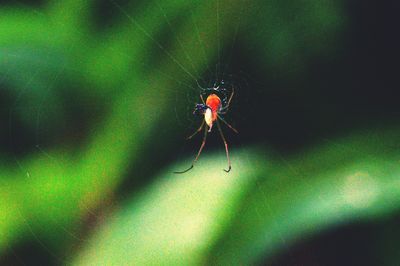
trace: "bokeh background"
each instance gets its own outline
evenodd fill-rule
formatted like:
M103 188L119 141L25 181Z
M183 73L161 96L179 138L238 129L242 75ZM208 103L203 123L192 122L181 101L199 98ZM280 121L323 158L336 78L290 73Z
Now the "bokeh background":
M184 264L337 265L395 265L399 263L400 183L400 107L398 103L400 44L398 32L400 6L396 1L272 0L161 1L79 0L42 1L10 0L0 4L0 265L180 265ZM238 135L223 126L231 151L232 171L227 174L225 152L218 134L211 132L205 149L193 170L182 175L171 173L189 166L201 142L201 134L192 140L184 140L201 124L201 118L192 115L194 104L199 102L200 87L208 88L223 80L229 90L235 87L235 95L225 119L240 131Z

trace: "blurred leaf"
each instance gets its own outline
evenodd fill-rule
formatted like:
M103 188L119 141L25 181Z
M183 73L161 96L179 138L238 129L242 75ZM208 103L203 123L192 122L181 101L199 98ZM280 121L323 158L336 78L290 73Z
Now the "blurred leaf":
M49 14L49 18L58 30L58 33L65 39L64 43L73 42L77 40L82 40L84 36L89 34L91 26L90 7L94 4L95 0L60 0L58 1L49 1L47 9L47 13Z
M202 262L210 246L219 236L228 223L236 208L237 203L253 182L258 173L262 168L252 168L252 162L262 159L259 155L250 156L248 151L242 151L232 160L244 162L234 166L234 170L228 174L222 171L225 161L225 156L203 158L189 174L180 175L172 174L173 169L167 169L165 175L133 200L120 212L109 218L109 222L96 234L79 258L73 263L79 265L99 264L120 265L132 264L137 265L155 265L198 264ZM185 166L174 166L178 169Z
M257 181L254 188L243 201L242 207L237 210L237 215L221 240L215 245L211 255L210 261L219 263L230 264L253 263L262 257L267 257L282 248L286 247L301 236L307 234L316 233L327 227L356 220L382 217L400 208L400 168L399 159L400 137L398 128L387 130L378 129L373 131L359 132L351 137L337 141L329 140L322 147L311 150L292 159L274 163L274 167L264 174L264 178Z
M97 264L101 262L109 264L201 264L206 262L219 265L232 265L253 263L262 257L267 257L281 248L286 247L301 235L315 233L335 224L345 223L358 219L368 219L388 214L400 208L399 155L399 129L390 130L376 130L365 135L359 132L352 137L336 141L329 141L320 148L311 150L295 158L279 161L259 155L251 150L243 150L235 159L234 169L228 175L220 171L224 156L203 158L191 173L184 175L165 175L139 196L135 198L120 212L111 217L109 223L102 226L90 241L89 247L74 261L78 265Z
M2 8L0 11L0 46L9 45L19 46L23 45L27 46L42 45L49 47L63 46L65 44L65 40L62 36L62 32L57 30L57 29L48 16L44 13L35 12L18 9L8 9Z
M27 128L34 129L37 125L38 120L40 115L41 124L56 130L65 118L65 113L60 95L61 88L57 85L67 76L69 64L66 60L66 55L53 48L34 45L27 45L11 45L0 47L0 68L1 82L9 94L13 96L14 102L10 103L10 108L13 113L17 113Z

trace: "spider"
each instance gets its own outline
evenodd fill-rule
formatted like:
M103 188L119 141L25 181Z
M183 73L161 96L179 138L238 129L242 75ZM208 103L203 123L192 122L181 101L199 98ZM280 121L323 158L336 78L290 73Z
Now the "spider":
M177 174L181 174L187 172L193 168L199 157L206 143L207 133L210 132L215 122L217 127L225 146L226 155L228 163L228 169L222 169L228 173L231 169L231 164L230 160L229 155L228 145L224 136L220 125L219 120L223 122L227 126L236 133L238 133L238 131L225 121L220 115L226 114L229 108L232 99L234 94L234 88L232 88L232 92L228 99L225 88L218 86L213 85L215 87L206 89L203 91L210 91L210 93L207 97L205 102L202 94L200 94L201 104L196 104L194 109L193 114L197 114L204 115L204 119L201 124L199 128L191 135L186 139L190 139L198 133L204 128L204 134L203 138L202 143L195 158L192 162L191 166L185 170L173 172ZM221 99L218 95L225 96ZM222 80L221 85L225 84Z

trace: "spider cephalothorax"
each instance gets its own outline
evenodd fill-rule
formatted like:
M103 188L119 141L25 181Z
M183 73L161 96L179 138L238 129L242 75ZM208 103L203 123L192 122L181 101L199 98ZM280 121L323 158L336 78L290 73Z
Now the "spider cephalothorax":
M220 108L223 109L227 107L229 100L230 96L227 89L226 89L224 81L222 81L217 87L215 83L214 86L209 88L203 89L201 93L201 98L206 98L212 94L217 95L220 101Z

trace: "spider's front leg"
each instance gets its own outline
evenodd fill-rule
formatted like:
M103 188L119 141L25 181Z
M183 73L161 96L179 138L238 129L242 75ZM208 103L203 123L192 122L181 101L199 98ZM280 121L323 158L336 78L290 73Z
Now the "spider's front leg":
M230 96L226 106L225 106L219 110L219 114L225 114L228 110L230 106L230 104L234 95L234 87L232 87L232 92Z

